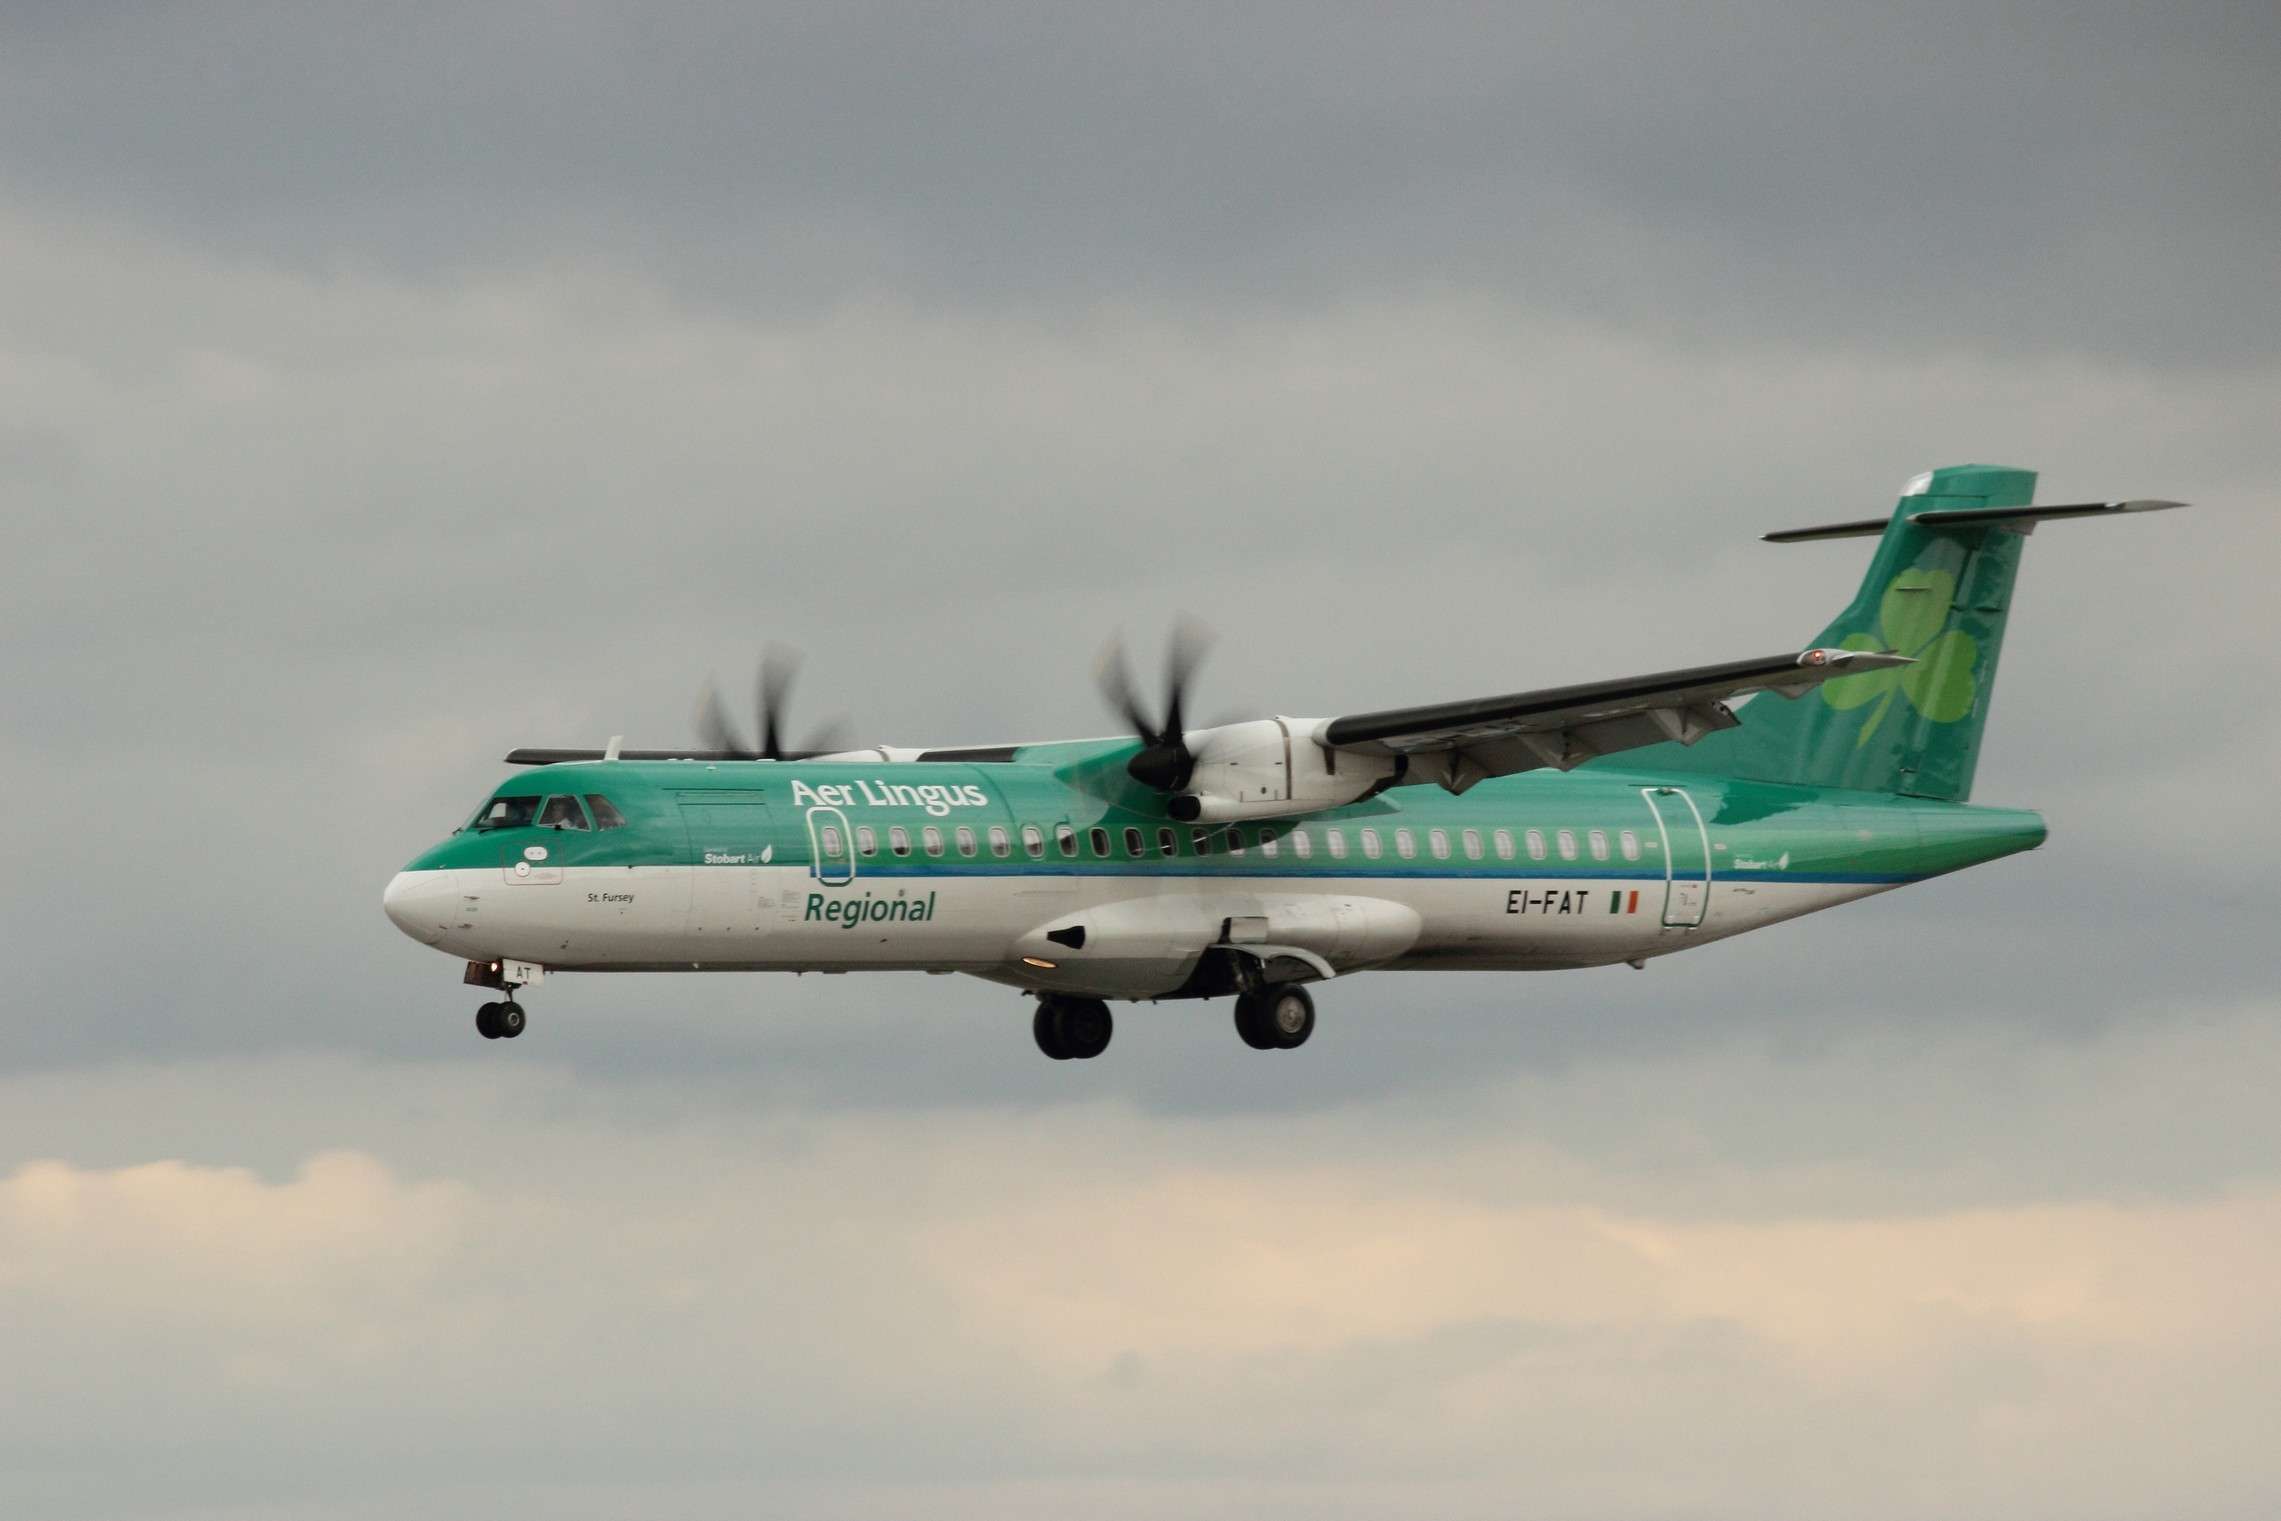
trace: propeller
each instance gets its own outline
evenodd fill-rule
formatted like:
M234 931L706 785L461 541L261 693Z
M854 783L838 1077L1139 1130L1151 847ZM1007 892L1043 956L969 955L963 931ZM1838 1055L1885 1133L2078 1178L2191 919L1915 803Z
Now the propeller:
M1137 781L1160 792L1177 793L1189 783L1195 759L1185 740L1186 692L1209 644L1209 632L1194 618L1183 617L1176 623L1167 647L1164 703L1159 717L1152 717L1132 680L1121 638L1113 637L1103 651L1097 668L1101 689L1106 701L1143 741L1142 748L1127 762L1128 773Z
M790 690L802 660L799 652L789 646L772 642L764 647L755 683L754 709L760 728L757 748L730 721L715 684L708 679L695 714L695 729L707 748L733 759L786 760L845 749L847 737L844 720L832 719L809 734L806 744L796 750L785 748L783 719Z

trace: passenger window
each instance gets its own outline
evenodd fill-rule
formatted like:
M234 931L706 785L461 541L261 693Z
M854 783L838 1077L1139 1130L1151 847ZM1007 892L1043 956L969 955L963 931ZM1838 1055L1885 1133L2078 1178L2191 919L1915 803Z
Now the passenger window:
M586 830L588 825L577 798L567 795L556 795L547 798L537 821L540 828Z
M1336 829L1326 830L1326 838L1330 855L1333 859L1344 860L1347 855L1347 846L1343 831Z
M858 854L865 858L870 858L876 855L877 847L877 839L875 831L872 826L866 825L857 827L856 836Z
M956 828L955 837L958 851L961 856L971 858L977 854L977 838L973 829L969 826L960 825Z
M1590 851L1594 860L1603 862L1609 860L1609 842L1605 831L1596 828L1589 831L1588 840Z
M1533 828L1526 831L1525 839L1528 854L1531 860L1542 861L1546 856L1546 846L1542 831Z
M1363 854L1367 859L1376 860L1381 857L1381 843L1376 829L1366 827L1359 830Z
M1508 861L1513 860L1515 852L1514 842L1511 832L1506 829L1500 828L1493 831L1492 842L1497 859Z
M1176 857L1178 853L1177 831L1169 827L1159 827L1157 839L1159 853L1167 857Z
M1313 851L1311 838L1303 827L1292 830L1290 837L1295 856L1302 860L1311 858Z
M1483 840L1478 830L1469 828L1463 831L1462 841L1467 858L1471 860L1479 860L1483 858Z
M1435 828L1429 832L1429 847L1434 859L1448 859L1450 848L1449 838L1445 829Z
M930 825L922 828L922 844L927 855L931 857L941 857L944 847L944 837L939 827Z
M1398 855L1403 859L1411 859L1415 857L1416 845L1414 832L1409 827L1400 827L1395 832L1395 844Z
M1057 849L1062 858L1073 858L1078 854L1076 831L1067 823L1057 824L1055 832Z
M897 857L905 857L910 854L911 842L907 828L901 825L895 825L890 828L889 836L891 853Z
M821 827L820 838L823 854L828 859L836 859L842 855L842 841L839 829L835 826L827 824Z
M1146 852L1145 838L1140 828L1128 826L1123 831L1125 848L1128 855L1136 859L1145 858Z
M994 857L1003 859L1009 857L1011 852L1010 836L1005 826L994 824L989 826L988 835L991 853Z
M1198 856L1206 856L1211 853L1212 831L1205 829L1191 830L1191 843L1194 853Z
M1619 841L1624 860L1637 861L1641 854L1639 838L1633 830L1625 829L1620 832Z
M1227 847L1230 854L1241 856L1245 853L1245 839L1241 829L1231 825L1226 831Z
M1111 848L1109 832L1105 828L1095 827L1089 831L1088 839L1093 856L1097 858L1109 857Z
M1556 832L1556 841L1559 854L1562 860L1573 861L1577 856L1577 841L1572 830L1562 829Z
M597 829L605 831L625 827L626 821L622 814L605 796L598 794L589 794L584 797Z
M1042 832L1036 825L1025 824L1020 827L1025 853L1032 859L1042 859L1044 854L1044 840Z

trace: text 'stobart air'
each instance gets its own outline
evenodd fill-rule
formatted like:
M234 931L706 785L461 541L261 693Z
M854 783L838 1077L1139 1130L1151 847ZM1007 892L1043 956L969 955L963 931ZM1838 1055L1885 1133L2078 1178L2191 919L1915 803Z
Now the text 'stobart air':
M1164 705L1150 712L1114 657L1103 681L1136 735L998 746L786 752L778 736L787 665L764 661L758 744L741 743L709 698L702 751L514 751L515 774L455 833L414 860L386 887L385 912L408 936L466 964L465 981L503 994L477 1011L484 1037L520 1036L526 1019L515 993L556 971L925 971L985 977L1035 997L1035 1043L1056 1060L1100 1056L1113 1032L1109 1002L1233 998L1235 1032L1255 1050L1295 1049L1316 1023L1309 986L1366 971L1557 970L1654 958L2029 849L2046 838L2038 813L1968 803L2025 537L2041 522L2179 506L2165 500L2032 506L2032 471L1961 465L1911 480L1891 517L1767 535L1774 542L1874 535L1879 545L1856 598L1805 651L1534 692L1319 719L1275 717L1189 730L1183 712L1195 641L1176 638Z

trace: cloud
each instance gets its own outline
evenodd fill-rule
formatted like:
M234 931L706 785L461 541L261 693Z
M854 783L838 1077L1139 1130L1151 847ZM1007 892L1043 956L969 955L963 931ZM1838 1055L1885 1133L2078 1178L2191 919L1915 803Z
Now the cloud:
M1076 307L1138 295L1215 312L1319 306L1390 290L1461 286L1586 313L1607 326L1725 341L1769 330L1939 352L1997 331L2036 353L2253 358L2268 348L2273 205L2258 192L2276 121L2267 91L2277 40L2259 13L2218 3L2169 8L2158 25L2125 6L1868 13L1839 20L1778 3L1653 17L1548 8L1448 9L1426 24L1376 8L1272 5L1138 18L1015 4L924 14L852 6L814 12L695 5L638 29L609 7L500 4L384 23L353 8L125 10L13 18L1 56L0 131L19 146L0 185L20 201L137 223L240 258L305 269L380 268L426 281L582 256L650 271L693 301L780 314L895 292L958 307Z
M9 1367L0 1495L63 1515L248 1509L321 1516L371 1493L448 1516L516 1492L534 1509L599 1510L636 1494L851 1515L923 1494L944 1514L1041 1513L1080 1494L1127 1514L1207 1491L1257 1514L1377 1514L1420 1492L1459 1516L1508 1511L1515 1493L1569 1516L1724 1515L1811 1506L1865 1516L1990 1509L2033 1515L2212 1513L2281 1481L2250 1427L2271 1397L2281 1323L2256 1288L2281 1267L2281 1191L2268 1164L2191 1198L2045 1181L1992 1193L1954 1158L1918 1155L1909 1100L1964 1113L1983 1051L1944 1041L1910 1071L1863 1047L1808 1063L1604 1063L1498 1095L1504 1123L1401 1102L1321 1115L1194 1120L1084 1099L1026 1114L767 1111L719 1091L343 1062L236 1063L9 1085L10 1148L69 1113L140 1115L0 1177L0 1352ZM2271 1034L2253 1010L2207 1029L2118 1037L2085 1062L2031 1058L2014 1086L2046 1098L1979 1160L2035 1178L2057 1135L2117 1126L2114 1073L2146 1068L2149 1098L2193 1064L2271 1069ZM1797 1162L1752 1161L1722 1117L1728 1101L1823 1090L1878 1120L1833 1138L1795 1114ZM2202 1108L2239 1116L2245 1158L2274 1156L2250 1083ZM1613 1149L1586 1096L1667 1138ZM190 1141L171 1161L102 1161L105 1146L149 1152ZM107 1463L121 1437L164 1467Z
M270 1186L246 1170L161 1161L108 1170L87 1170L53 1159L22 1163L0 1186L0 1232L9 1288L27 1322L69 1306L112 1339L170 1341L185 1329L216 1338L214 1367L174 1366L174 1376L210 1377L218 1384L308 1391L376 1363L410 1371L385 1328L435 1289L441 1260L468 1229L466 1193L446 1182L403 1186L368 1155L340 1151L311 1156L288 1182Z

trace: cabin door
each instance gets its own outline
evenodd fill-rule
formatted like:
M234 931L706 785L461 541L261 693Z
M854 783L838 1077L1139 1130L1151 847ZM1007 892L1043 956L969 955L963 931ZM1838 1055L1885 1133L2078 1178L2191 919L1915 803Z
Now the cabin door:
M1693 799L1683 788L1653 787L1641 790L1656 821L1667 878L1662 923L1668 927L1690 928L1701 925L1707 912L1711 875L1711 856L1706 825Z

